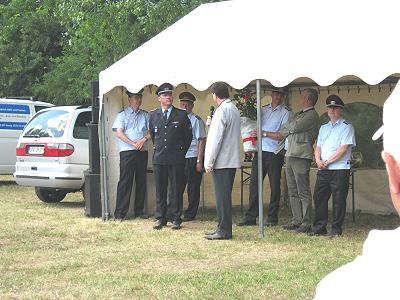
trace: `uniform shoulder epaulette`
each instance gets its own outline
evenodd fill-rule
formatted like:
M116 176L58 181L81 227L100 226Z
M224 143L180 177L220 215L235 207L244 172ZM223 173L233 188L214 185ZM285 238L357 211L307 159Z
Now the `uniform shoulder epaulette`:
M155 109L149 111L149 112L153 112L157 110L159 108L155 108Z
M343 123L347 125L349 125L349 122L348 122L344 120Z
M291 111L291 108L285 105L284 104L284 107L287 111Z
M201 121L202 120L201 117L196 114L193 115L197 118L197 119Z
M174 107L182 111L185 111L186 113L186 110L182 108L178 107Z
M266 107L270 105L271 104L265 104L267 105L263 105L262 107Z
M124 112L124 109L120 111L119 110L118 114Z

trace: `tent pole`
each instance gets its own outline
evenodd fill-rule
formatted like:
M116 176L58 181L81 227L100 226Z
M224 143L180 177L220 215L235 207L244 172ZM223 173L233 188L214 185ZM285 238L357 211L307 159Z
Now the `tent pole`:
M100 110L101 126L101 153L101 164L102 186L103 198L102 196L103 203L102 207L103 209L103 214L102 212L103 220L105 221L109 220L110 214L109 215L108 198L108 170L106 150L106 143L105 138L106 140L105 127L104 104L104 95L102 98Z
M257 106L257 136L258 168L258 191L259 213L259 237L260 239L264 238L264 229L263 206L263 188L262 165L262 145L261 140L262 142L261 119L261 82L258 78L256 82Z

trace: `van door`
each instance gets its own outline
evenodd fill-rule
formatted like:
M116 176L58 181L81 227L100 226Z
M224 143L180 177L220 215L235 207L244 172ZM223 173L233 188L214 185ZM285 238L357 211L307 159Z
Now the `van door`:
M75 164L82 164L89 165L89 128L85 125L91 122L91 111L84 111L78 114L73 125L72 138L72 143L75 149L74 155L69 158L69 162Z

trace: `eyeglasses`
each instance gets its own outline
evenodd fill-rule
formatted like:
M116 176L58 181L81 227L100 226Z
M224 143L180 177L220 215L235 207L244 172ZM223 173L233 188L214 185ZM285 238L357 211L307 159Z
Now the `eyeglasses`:
M162 92L164 93L160 93L159 96L164 96L164 97L168 96L172 96L172 92Z

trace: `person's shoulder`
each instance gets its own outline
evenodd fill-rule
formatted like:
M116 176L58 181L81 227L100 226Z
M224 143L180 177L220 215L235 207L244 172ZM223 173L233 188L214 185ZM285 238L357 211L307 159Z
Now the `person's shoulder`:
M149 111L148 113L151 115L156 113L159 109L160 108L156 108L154 109Z
M198 121L202 121L202 118L196 114L193 113L194 118L198 120Z
M140 109L140 112L147 115L149 114L149 112L143 109Z
M285 111L290 112L292 111L291 108L284 104L282 105L284 106L282 106Z
M342 124L346 126L352 126L351 123L346 120L343 120Z
M187 114L186 110L179 107L175 107L175 105L173 108L176 112L177 114L183 116L187 116Z

